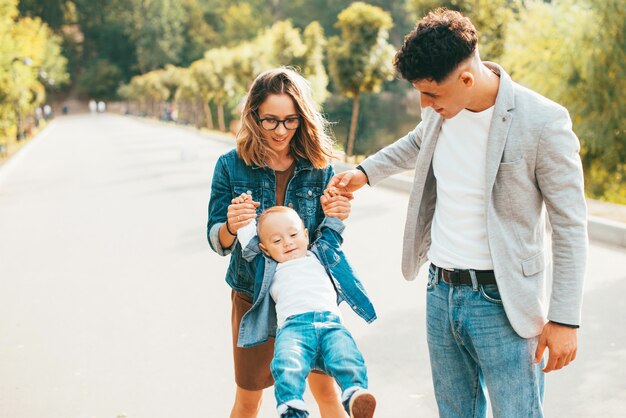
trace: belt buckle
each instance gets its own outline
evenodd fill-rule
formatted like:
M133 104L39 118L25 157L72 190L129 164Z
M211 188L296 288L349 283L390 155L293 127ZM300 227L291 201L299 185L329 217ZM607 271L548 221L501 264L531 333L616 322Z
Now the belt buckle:
M459 281L460 273L456 269L452 270L444 269L442 267L442 277L444 281L450 284L457 285Z

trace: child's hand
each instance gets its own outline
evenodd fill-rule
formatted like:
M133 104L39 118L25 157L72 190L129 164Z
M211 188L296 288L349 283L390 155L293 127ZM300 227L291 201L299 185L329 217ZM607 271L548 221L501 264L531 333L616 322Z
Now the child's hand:
M252 197L249 195L245 193L242 193L240 196L236 197L231 200L231 204L240 204L248 202L253 202Z
M340 189L340 188L334 186L330 186L324 190L324 194L327 198L331 198L337 196L342 196L347 197L350 201L354 198L352 192L349 192L344 189Z
M239 229L247 225L257 216L256 209L261 203L253 201L252 196L245 193L240 194L242 195L236 197L231 200L231 205L228 206L227 219L229 230L236 234Z
M338 194L333 196L329 197L325 193L320 199L325 216L338 218L343 221L349 217L351 210L350 198Z

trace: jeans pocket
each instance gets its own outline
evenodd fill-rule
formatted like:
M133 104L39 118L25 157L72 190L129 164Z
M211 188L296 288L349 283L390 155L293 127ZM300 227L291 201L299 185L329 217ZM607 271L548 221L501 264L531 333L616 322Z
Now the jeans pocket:
M435 288L436 282L436 277L434 269L430 268L429 269L428 279L427 286L427 291L431 291Z
M502 304L502 302L499 290L496 284L489 284L485 285L480 285L479 290L482 297L487 301L496 304Z

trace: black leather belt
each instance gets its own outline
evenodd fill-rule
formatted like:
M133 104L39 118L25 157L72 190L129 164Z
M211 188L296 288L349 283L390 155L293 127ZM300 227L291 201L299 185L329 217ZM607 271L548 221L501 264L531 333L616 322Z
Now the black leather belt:
M448 270L441 268L437 268L439 278L450 284L459 285L472 285L471 275L469 270ZM489 284L497 284L493 270L475 270L477 282L484 285Z

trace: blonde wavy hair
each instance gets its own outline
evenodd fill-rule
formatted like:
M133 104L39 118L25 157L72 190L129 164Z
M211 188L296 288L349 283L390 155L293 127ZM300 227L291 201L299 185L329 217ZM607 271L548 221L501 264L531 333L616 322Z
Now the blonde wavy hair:
M274 94L288 94L292 99L301 121L290 143L290 152L293 156L309 160L315 168L325 168L333 157L333 140L327 131L329 123L317 109L316 104L312 98L310 85L302 76L292 69L283 67L262 72L252 84L246 98L241 117L242 125L237 135L237 153L247 165L265 166L277 155L268 145L259 122L258 109L268 96Z

